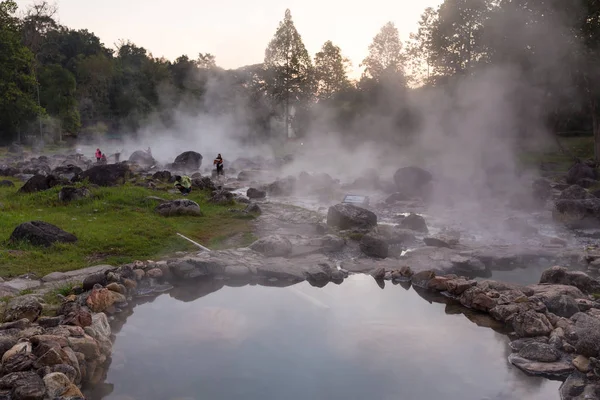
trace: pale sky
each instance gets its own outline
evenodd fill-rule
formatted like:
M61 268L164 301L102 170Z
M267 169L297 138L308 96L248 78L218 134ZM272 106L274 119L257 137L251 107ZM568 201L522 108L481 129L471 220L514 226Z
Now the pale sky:
M215 54L218 66L228 69L262 62L265 48L274 34L279 22L283 19L286 8L290 8L294 22L309 52L313 57L325 41L332 40L352 62L354 70L353 76L359 76L358 65L365 56L371 40L385 23L391 20L395 23L403 41L416 28L419 17L426 7L439 5L443 0L375 0L365 1L317 0L288 0L283 2L276 0L223 0L211 2L188 0L56 0L59 23L74 29L87 29L95 33L107 47L114 48L114 44L120 39L130 40L137 45L145 48L156 57L164 56L172 61L184 53L194 60L199 52ZM16 0L21 10L32 4L32 0Z

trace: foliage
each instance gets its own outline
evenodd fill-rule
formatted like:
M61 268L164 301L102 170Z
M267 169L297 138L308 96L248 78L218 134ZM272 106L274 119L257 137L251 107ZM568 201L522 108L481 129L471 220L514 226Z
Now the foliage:
M350 63L349 59L343 57L341 53L341 49L330 41L326 41L321 50L315 56L315 75L317 96L320 100L327 99L331 99L334 95L350 88L350 82L347 73L347 69Z

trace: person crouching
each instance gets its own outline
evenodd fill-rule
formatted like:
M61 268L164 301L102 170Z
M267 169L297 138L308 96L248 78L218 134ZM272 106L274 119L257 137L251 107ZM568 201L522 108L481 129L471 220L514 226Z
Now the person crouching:
M186 176L182 176L176 175L175 180L174 186L179 189L180 192L185 196L191 192L191 181L190 177Z

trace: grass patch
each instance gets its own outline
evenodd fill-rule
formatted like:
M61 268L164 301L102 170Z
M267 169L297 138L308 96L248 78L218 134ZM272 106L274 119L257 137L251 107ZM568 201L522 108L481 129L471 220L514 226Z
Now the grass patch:
M577 136L573 137L559 137L558 140L563 148L567 150L568 153L563 152L556 143L553 143L545 149L541 150L531 150L525 151L519 154L519 161L525 165L533 166L538 166L541 164L555 164L553 169L557 172L565 172L573 165L574 161L572 157L577 157L581 159L589 159L594 157L594 141L593 136Z
M255 216L241 216L228 210L234 208L242 209L245 205L221 206L208 203L209 193L195 190L186 198L198 202L204 215L200 217L163 217L153 212L158 202L146 199L150 195L170 200L182 197L176 194L129 185L110 188L92 189L92 198L65 204L58 201L58 187L42 192L30 194L20 194L16 191L21 184L14 180L17 188L0 188L0 276L12 276L32 272L41 276L54 271L67 271L99 264L118 265L136 260L154 258L180 251L187 251L197 249L192 244L177 236L178 232L204 245L215 245L232 235L251 233L251 221ZM49 248L40 248L21 243L11 243L7 240L17 225L32 220L41 220L55 225L77 236L79 240L74 244L56 244Z

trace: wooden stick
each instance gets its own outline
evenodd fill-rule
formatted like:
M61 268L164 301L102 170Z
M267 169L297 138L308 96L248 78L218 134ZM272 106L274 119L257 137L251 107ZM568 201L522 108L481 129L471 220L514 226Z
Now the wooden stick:
M205 251L210 252L211 250L190 239L183 235L179 233L176 234L183 238L192 243L201 249Z

